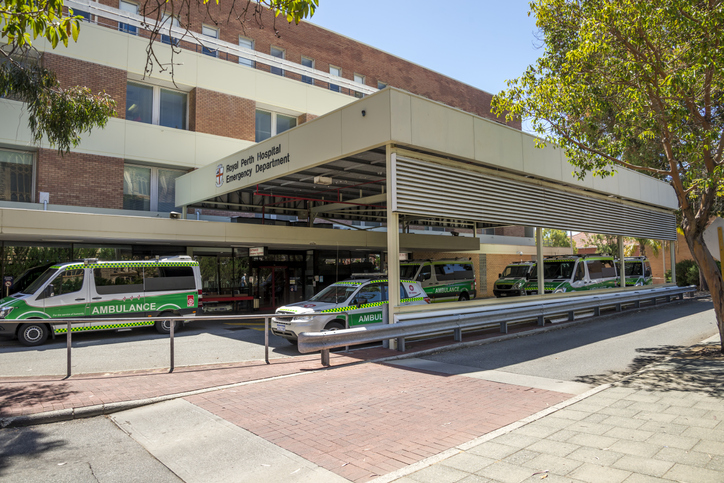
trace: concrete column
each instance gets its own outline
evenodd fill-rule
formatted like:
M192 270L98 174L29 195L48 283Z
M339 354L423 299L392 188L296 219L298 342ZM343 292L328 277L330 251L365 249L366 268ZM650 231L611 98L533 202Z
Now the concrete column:
M676 285L676 269L675 264L676 266L675 245L675 241L670 241L669 243L670 255L670 261L672 276L672 283Z
M665 274L666 270L666 242L663 240L661 240L661 254L663 265L663 274L664 282L662 283L666 284L666 278Z
M183 205L185 206L182 206L182 214L181 218L185 220L187 218L188 210L187 205Z
M537 264L538 294L542 296L545 292L544 282L545 283L544 277L543 240L543 229L540 227L536 227L536 232Z
M624 240L623 236L618 236L618 248L619 266L618 268L620 276L620 287L625 288L626 286L625 274L624 245Z
M395 202L396 188L395 190L396 155L392 150L390 145L386 146L386 155L387 177L386 181L387 203L387 250L388 258L387 271L389 300L387 305L388 309L388 323L395 323L394 313L400 302L400 273L399 254L400 250L399 239L399 214L393 210L396 210ZM392 350L397 348L397 341L393 339L389 341L389 346Z

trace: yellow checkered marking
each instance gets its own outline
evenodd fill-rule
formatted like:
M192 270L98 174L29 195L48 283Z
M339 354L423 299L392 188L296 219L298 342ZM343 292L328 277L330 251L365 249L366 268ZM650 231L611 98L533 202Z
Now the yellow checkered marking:
M55 265L50 268L68 270L81 269L86 267L99 268L131 268L154 267L171 267L194 266L198 266L198 262L194 261L172 262L166 262L147 261L143 262L117 262L115 263L101 262L89 264L82 263L78 263L62 266L64 265Z
M329 309L324 310L319 313L335 313L348 311L381 306L387 304L387 300L382 302L380 302L365 304L363 304L359 307L355 306L351 306ZM411 298L401 299L401 303L416 301L421 301L425 299L422 296L417 298Z
M110 329L131 327L148 326L154 325L154 321L142 321L138 322L134 322L114 324L98 325L87 327L89 326L72 327L70 332L78 332ZM63 334L67 333L67 327L54 329L56 334Z

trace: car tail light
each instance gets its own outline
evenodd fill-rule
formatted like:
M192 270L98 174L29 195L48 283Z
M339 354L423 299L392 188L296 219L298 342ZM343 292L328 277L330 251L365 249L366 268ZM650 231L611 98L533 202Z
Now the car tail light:
M431 301L430 297L423 297L424 301L429 304L430 302L431 304Z
M199 290L197 291L198 295L198 308L201 309L203 304L202 299L203 295L202 294L202 290Z

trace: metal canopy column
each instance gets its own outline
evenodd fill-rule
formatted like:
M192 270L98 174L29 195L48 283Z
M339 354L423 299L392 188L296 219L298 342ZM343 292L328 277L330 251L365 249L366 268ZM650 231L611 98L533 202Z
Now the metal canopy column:
M545 295L545 290L543 248L543 229L540 227L536 227L536 246L537 252L536 257L537 263L538 293L540 295Z
M619 262L620 266L618 268L620 276L620 287L624 288L626 287L625 272L625 268L624 245L624 238L619 235L618 238L618 252Z
M675 241L670 241L669 243L670 255L670 259L672 282L674 284L676 284L676 269L675 264L676 266L675 245ZM664 255L665 257L665 252Z
M400 303L400 273L399 254L400 250L399 237L399 216L396 211L394 191L395 190L396 170L396 154L392 151L391 144L386 146L386 168L387 175L386 179L387 209L387 267L388 289L388 323L395 323L394 313L396 308ZM396 340L390 340L389 346L392 350L397 348Z

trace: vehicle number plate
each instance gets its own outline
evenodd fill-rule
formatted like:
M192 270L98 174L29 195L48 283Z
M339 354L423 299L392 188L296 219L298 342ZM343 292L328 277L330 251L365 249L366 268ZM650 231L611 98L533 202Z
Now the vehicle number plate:
M277 326L277 330L282 331L282 332L285 331L285 325L283 324L279 324L278 322Z

